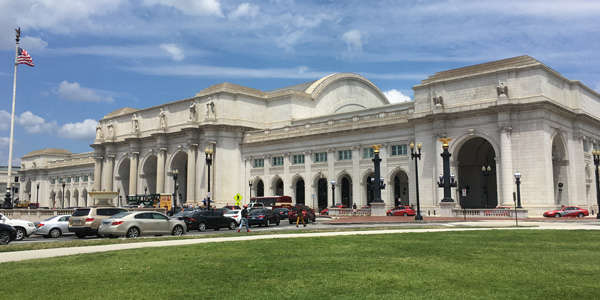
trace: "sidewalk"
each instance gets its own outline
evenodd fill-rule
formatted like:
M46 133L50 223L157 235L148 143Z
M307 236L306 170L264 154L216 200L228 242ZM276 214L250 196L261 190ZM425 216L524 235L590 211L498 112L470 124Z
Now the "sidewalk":
M344 217L320 222L324 224L396 224L400 223L431 224L437 226L443 226L448 228L423 228L419 229L409 228L404 228L380 230L368 230L352 231L305 233L278 234L268 235L247 235L228 237L190 239L176 239L164 241L158 241L122 244L48 249L0 253L0 263L15 261L90 253L111 251L149 247L157 247L185 245L207 243L286 238L302 238L349 235L383 234L392 233L427 232L464 231L506 229L513 230L543 230L548 229L571 230L600 230L600 220L593 218L571 219L519 220L519 227L515 227L515 220L505 219L483 219L467 218L467 222L462 218L453 218L425 217L423 222L414 221L414 217Z

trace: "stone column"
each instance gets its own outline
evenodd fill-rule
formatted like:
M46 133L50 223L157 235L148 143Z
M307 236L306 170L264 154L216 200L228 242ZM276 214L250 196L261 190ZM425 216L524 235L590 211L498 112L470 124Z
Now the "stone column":
M196 196L196 161L198 149L198 144L189 144L188 147L188 162L187 168L188 170L186 187L187 185L187 195L186 204L198 202L198 198Z
M352 194L349 200L349 206L351 207L353 203L357 203L357 206L360 207L366 205L367 199L362 196L366 195L365 188L361 179L360 160L362 159L361 152L361 148L358 146L354 146L352 149L352 169L350 173L352 178L351 185ZM339 193L335 192L340 195L339 200L335 201L342 204L341 181L340 183L340 189ZM337 185L336 188L337 191Z
M161 194L159 193L164 193L165 175L165 158L167 149L165 148L160 148L158 152L157 158L156 189L156 193Z
M128 195L133 195L137 194L138 163L139 156L139 152L132 152L130 164L129 184L129 188Z
M335 172L335 149L332 148L327 151L327 164L328 162L327 174L329 174L327 185L328 189L328 194L327 192L328 197L327 202L328 203L327 207L336 204L331 202L333 198L338 199L335 201L339 201L340 197L339 197L337 192L339 189ZM331 191L332 187L331 185L331 181L336 181L336 188L333 192L337 195L333 196Z
M292 196L292 191L294 190L291 184L292 184L289 171L290 165L290 161L291 157L290 153L285 153L283 157L283 174L282 178L284 185L283 195L290 196L294 199L294 204L297 201L295 193Z
M114 155L108 155L105 164L105 168L103 173L105 174L104 179L103 190L108 191L112 191L113 189L114 166L115 157Z
M104 157L95 157L94 174L94 182L93 189L96 191L101 191L102 174L103 158Z
M305 162L304 161L305 169L304 175L305 187L305 191L304 189L305 197L305 204L310 207L314 208L316 204L316 201L313 201L312 195L314 194L316 195L312 173L312 151L303 151Z
M500 182L499 186L502 186L499 190L501 194L499 195L503 206L512 206L513 202L512 193L514 189L513 184L514 177L513 173L512 162L512 145L510 137L511 132L512 128L508 126L502 126L500 129L500 149L501 153L500 157L500 161L497 160L496 165L497 170L501 170L500 177Z

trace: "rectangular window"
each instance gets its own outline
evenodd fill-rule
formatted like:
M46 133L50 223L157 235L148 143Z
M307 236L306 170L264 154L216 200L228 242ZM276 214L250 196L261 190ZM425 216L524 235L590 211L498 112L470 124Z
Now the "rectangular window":
M71 177L67 177L67 183L71 183Z
M258 159L254 159L253 166L255 168L260 168L264 167L264 159L262 158Z
M279 156L281 157L273 157L273 166L283 166L283 157Z
M352 160L352 150L340 150L342 151L338 151L338 160Z
M79 176L75 176L75 182L78 183L80 178Z
M88 175L84 175L83 180L85 182L89 181L88 180Z
M363 148L363 158L365 159L369 158L373 158L374 156L374 149L372 148Z
M320 153L315 153L315 162L327 162L327 153L325 152L318 152Z
M305 160L305 156L304 154L300 154L298 155L293 155L293 164L304 164Z
M406 144L402 144L404 145L392 145L391 148L391 156L396 156L407 155L407 148L408 148Z
M51 179L51 184L55 184L56 183L56 179L54 178Z

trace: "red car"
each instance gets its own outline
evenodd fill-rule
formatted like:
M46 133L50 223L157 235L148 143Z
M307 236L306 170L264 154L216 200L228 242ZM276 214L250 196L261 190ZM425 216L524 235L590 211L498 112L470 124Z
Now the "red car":
M557 218L564 217L577 217L581 218L585 216L589 216L589 213L587 209L585 209L575 206L565 206L560 209L561 210L556 210L544 212L543 216L546 217L553 217Z
M416 211L412 208L408 206L398 206L389 210L387 213L388 216L414 216L416 215Z

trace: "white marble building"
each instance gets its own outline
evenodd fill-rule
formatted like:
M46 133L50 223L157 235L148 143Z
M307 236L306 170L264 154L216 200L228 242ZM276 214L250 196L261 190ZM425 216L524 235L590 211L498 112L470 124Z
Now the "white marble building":
M451 170L456 176L459 188L453 189L453 198L461 207L479 208L513 205L513 194L516 189L513 173L521 172L522 205L532 216L561 205L577 205L597 211L592 149L600 149L600 95L577 81L568 79L531 57L523 56L437 73L414 87L414 101L391 105L382 92L366 78L350 73L335 74L310 82L266 92L228 83L208 87L191 98L142 109L124 108L110 113L100 120L92 152L77 154L55 149L37 150L23 157L20 173L20 197L30 198L39 182L41 206L87 206L87 190L119 191L122 196L149 193L174 193L173 170L178 170L178 192L185 203L198 203L208 195L208 170L204 150L209 147L214 152L210 180L211 198L220 206L232 204L238 192L247 201L251 195L289 195L297 202L320 207L331 205L332 201L363 206L372 200L370 178L374 175L371 146L381 144L381 173L387 186L381 195L387 206L416 203L415 175L419 176L420 203L424 214L439 212L443 191L437 185L438 176L442 172L441 137L450 138ZM422 143L422 158L416 175L408 143ZM483 176L482 166L490 167L490 177Z

